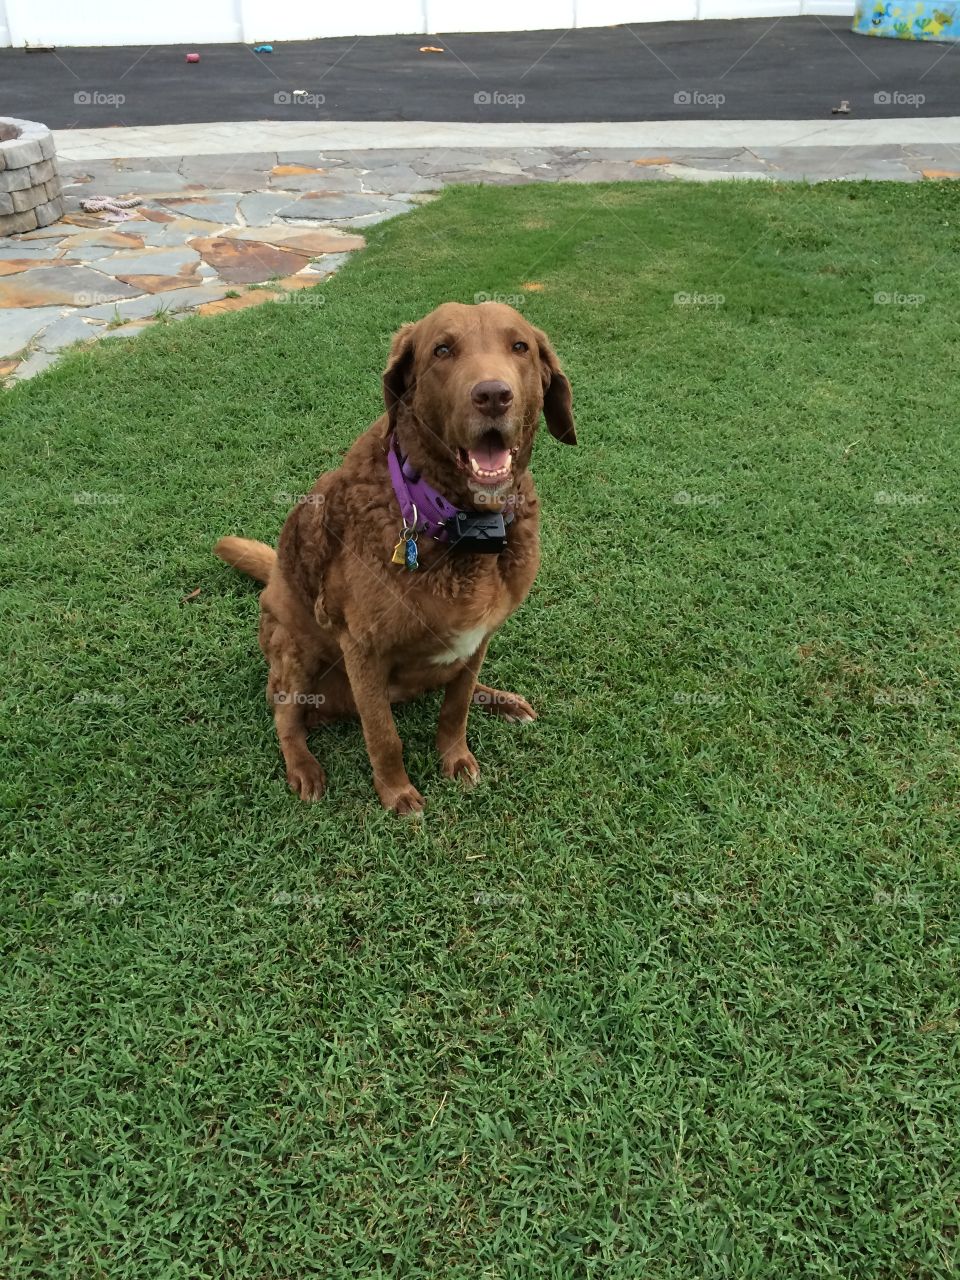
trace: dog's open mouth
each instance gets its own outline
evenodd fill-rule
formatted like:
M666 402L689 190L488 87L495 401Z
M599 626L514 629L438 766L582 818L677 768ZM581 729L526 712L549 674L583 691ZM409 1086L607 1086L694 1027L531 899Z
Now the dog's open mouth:
M505 443L499 431L492 428L484 433L478 442L470 448L458 448L458 465L480 484L488 486L497 486L509 479L512 473L513 459L512 452Z

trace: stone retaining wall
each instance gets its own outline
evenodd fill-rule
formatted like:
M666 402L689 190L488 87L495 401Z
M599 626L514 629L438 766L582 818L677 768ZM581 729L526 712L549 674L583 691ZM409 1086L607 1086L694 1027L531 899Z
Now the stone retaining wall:
M28 231L54 223L63 216L63 205L54 144L50 130L42 124L11 118L0 117L0 237Z

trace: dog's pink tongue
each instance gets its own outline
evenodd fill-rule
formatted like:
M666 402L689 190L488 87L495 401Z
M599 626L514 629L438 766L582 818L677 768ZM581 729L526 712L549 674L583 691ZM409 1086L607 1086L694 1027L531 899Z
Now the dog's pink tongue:
M509 449L502 445L496 445L492 440L482 440L472 449L468 451L470 455L482 470L494 472L498 472L508 467L510 456Z

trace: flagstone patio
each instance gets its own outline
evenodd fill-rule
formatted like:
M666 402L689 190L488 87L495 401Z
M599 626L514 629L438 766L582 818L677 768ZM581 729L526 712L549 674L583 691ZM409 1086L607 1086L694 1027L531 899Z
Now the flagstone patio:
M910 181L959 175L956 146L917 143L900 145L643 148L639 147L419 147L329 151L320 149L106 159L60 159L66 216L53 226L0 240L0 379L28 378L50 364L61 349L76 342L132 335L159 319L238 309L287 298L295 291L321 282L364 245L363 229L416 207L450 183L516 184L533 182L770 180L868 178ZM123 215L82 212L82 199L139 196L144 203Z

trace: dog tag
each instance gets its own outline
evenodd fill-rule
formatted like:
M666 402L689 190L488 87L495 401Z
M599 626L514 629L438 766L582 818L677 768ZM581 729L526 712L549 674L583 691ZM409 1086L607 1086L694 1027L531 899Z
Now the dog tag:
M405 557L406 568L410 571L418 569L418 554L416 541L413 537L406 540Z
M405 564L405 539L401 538L396 545L393 552L391 563L402 566Z

